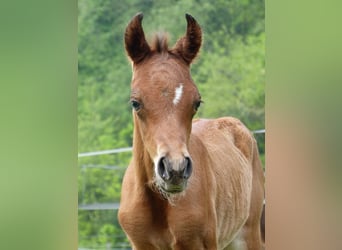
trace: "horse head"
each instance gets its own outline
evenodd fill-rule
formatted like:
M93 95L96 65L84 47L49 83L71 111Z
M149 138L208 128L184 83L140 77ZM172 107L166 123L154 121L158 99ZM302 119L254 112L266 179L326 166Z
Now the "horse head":
M158 34L150 45L146 40L142 26L143 14L139 13L131 20L126 29L124 38L126 51L132 62L132 76L130 101L133 109L134 129L134 141L141 141L140 147L135 150L146 151L151 161L151 166L145 165L148 181L156 186L162 192L168 194L180 193L185 190L188 180L192 173L192 160L188 150L188 146L192 125L192 119L201 103L201 97L190 75L190 66L200 49L202 38L201 28L191 15L186 14L187 26L186 34L178 40L172 48L168 49L167 36Z

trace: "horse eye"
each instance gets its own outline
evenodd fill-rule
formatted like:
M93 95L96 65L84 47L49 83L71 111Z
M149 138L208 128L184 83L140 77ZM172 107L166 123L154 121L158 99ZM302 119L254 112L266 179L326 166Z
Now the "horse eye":
M197 101L196 103L195 101L194 108L196 111L197 111L200 106L202 102L203 101Z
M141 107L141 105L138 101L132 100L131 103L132 108L136 111L138 111Z

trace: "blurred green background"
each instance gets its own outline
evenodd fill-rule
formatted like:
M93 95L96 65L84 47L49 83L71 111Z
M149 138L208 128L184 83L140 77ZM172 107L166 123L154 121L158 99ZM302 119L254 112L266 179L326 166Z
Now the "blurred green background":
M95 1L78 0L78 152L91 152L110 149L130 147L132 142L132 133L133 127L129 102L131 71L131 67L124 50L123 36L126 25L137 12L144 12L143 27L148 40L156 31L168 31L170 47L185 33L186 27L185 12L193 15L203 29L203 44L199 57L192 66L192 76L199 89L204 103L199 110L197 117L213 118L223 116L233 116L242 120L250 130L265 129L265 114L264 110L265 98L265 10L264 0L236 0L206 1L202 0L172 1L135 0L125 1L100 0ZM116 249L130 247L116 219L117 210L112 207L119 203L122 177L131 156L130 152L79 158L78 197L79 208L78 221L79 248L94 249ZM256 134L261 154L264 162L264 134ZM111 208L105 208L102 204L109 204Z

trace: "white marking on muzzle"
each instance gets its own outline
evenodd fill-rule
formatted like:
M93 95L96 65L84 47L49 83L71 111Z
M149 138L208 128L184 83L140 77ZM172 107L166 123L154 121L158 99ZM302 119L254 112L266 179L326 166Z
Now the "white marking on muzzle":
M176 105L178 104L182 96L183 90L183 84L180 85L180 86L175 89L175 96L173 100L173 104Z

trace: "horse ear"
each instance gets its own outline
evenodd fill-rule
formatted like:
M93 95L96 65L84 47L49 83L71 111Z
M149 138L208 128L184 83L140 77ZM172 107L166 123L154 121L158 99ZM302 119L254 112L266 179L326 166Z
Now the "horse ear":
M141 13L137 13L132 19L126 28L125 35L124 34L125 44L125 48L129 57L131 58L134 63L138 63L143 60L150 51L150 48L145 38L144 32L141 23L142 25L143 14Z
M174 53L178 54L184 59L187 64L191 64L191 63L196 56L201 46L202 38L202 32L200 27L196 20L190 15L189 14L185 14L185 15L187 22L187 30L185 36L184 36L177 41L173 49L172 50Z

